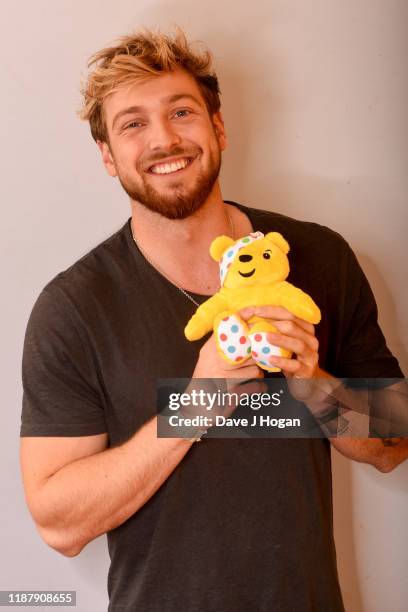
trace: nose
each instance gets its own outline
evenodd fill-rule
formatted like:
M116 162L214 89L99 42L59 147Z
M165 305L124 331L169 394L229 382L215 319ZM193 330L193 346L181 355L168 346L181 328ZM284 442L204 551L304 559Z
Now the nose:
M159 149L168 150L175 145L180 143L181 139L170 122L164 119L160 120L157 120L152 123L150 131L150 140L149 144L151 149L154 150Z
M242 262L247 262L251 261L253 257L250 255L243 255L239 256L239 261Z

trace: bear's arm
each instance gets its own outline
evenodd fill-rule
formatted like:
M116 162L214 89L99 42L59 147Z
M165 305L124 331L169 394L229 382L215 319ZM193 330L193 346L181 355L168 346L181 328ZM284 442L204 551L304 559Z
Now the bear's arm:
M217 315L223 311L226 310L228 305L225 299L218 293L217 293L199 306L196 312L191 318L184 331L186 338L191 341L200 339L212 329L214 320Z
M278 292L278 297L279 305L285 308L291 312L296 316L305 320L313 324L319 323L321 319L321 311L311 297L300 289L287 282L284 282Z

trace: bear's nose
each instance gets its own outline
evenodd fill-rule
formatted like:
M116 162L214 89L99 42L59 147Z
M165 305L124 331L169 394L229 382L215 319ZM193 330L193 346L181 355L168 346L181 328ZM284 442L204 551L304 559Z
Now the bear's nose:
M239 256L239 261L242 262L247 262L251 261L253 257L250 255L243 255Z

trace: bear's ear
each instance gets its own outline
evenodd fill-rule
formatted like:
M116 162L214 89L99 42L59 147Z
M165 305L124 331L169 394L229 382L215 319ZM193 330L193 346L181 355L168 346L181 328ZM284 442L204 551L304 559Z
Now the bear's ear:
M288 243L279 232L270 232L264 237L267 239L277 246L286 254L289 252L290 248Z
M231 238L223 235L219 236L213 240L210 246L210 254L213 259L218 262L221 258L224 251L233 244L234 244L234 240Z

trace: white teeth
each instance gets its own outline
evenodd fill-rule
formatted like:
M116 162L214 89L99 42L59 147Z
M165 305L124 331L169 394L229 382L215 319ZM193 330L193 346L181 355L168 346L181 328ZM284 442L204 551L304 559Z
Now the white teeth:
M159 174L164 174L171 173L186 167L188 164L188 159L184 158L175 162L155 165L150 168L151 172Z

